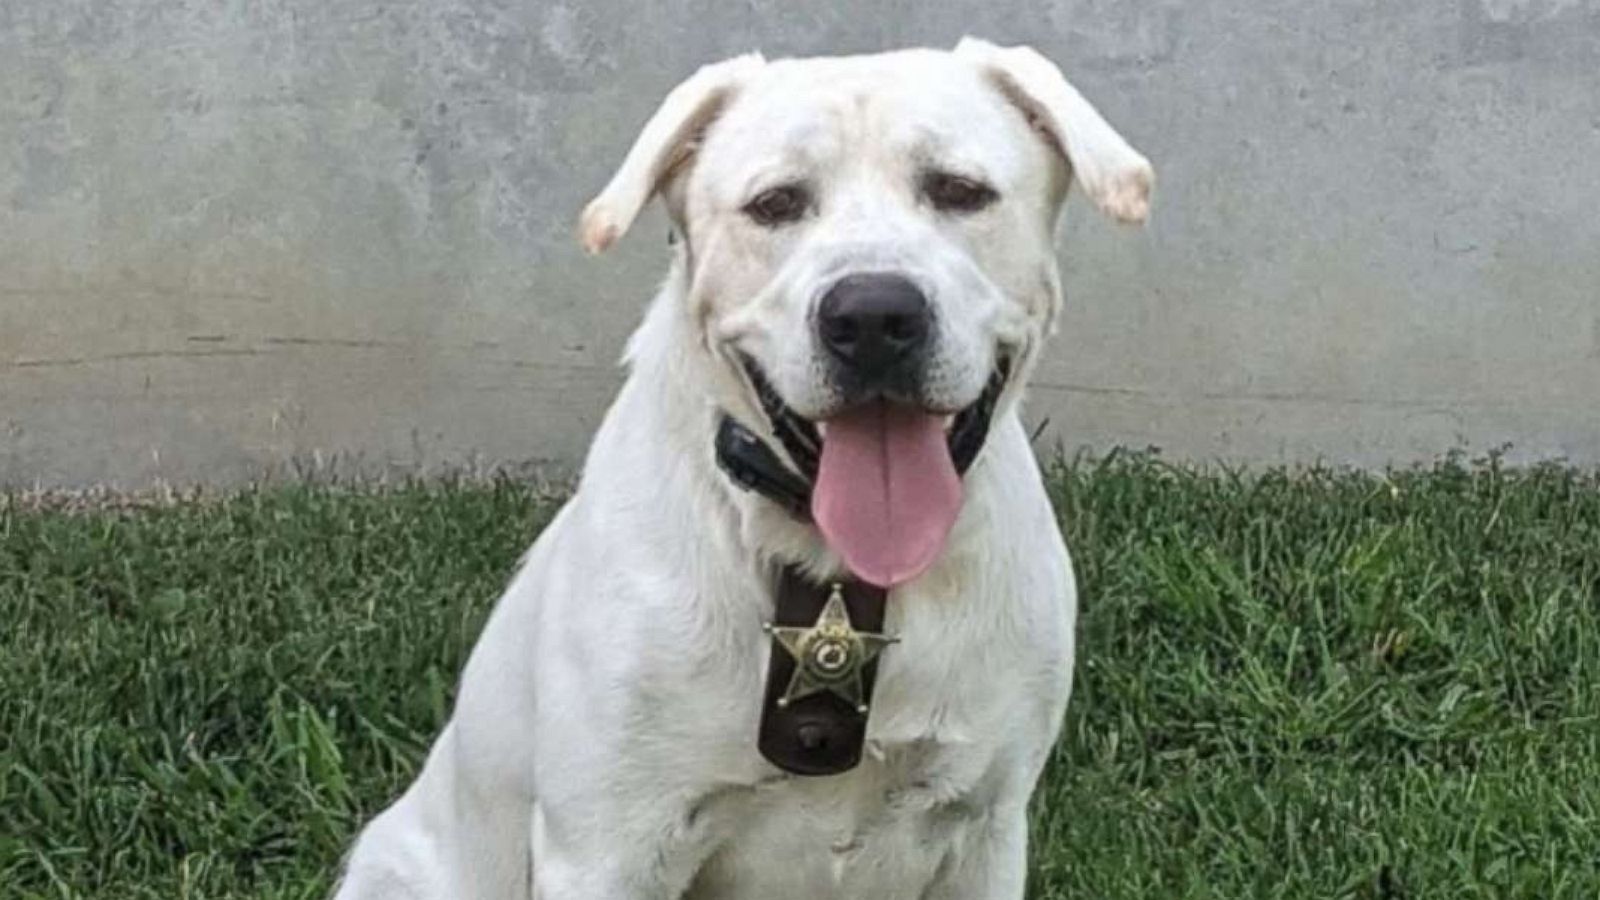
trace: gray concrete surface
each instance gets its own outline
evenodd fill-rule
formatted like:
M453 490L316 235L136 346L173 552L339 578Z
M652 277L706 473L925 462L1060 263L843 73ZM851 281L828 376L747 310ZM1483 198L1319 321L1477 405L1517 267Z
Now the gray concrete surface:
M1062 238L1072 308L1028 412L1067 448L1158 445L1179 458L1379 464L1512 443L1516 458L1600 459L1600 0L1426 0L1417 3L1094 0L823 4L744 0L546 2L319 0L0 0L0 486L236 482L301 461L340 459L347 470L424 470L528 460L571 466L620 378L614 363L665 258L664 227L653 218L607 258L583 259L570 233L573 218L664 90L701 62L758 46L774 56L953 42L965 32L1041 46L1158 165L1161 181L1154 222L1144 233L1113 230L1077 205Z

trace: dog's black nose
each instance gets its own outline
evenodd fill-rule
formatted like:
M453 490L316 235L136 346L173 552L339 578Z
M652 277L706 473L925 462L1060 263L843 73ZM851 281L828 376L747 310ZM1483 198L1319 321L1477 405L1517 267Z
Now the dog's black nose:
M888 274L859 274L843 277L829 289L820 302L817 318L820 339L831 355L858 378L869 382L883 379L903 365L919 356L926 347L932 328L932 315L926 298L917 286L904 277Z

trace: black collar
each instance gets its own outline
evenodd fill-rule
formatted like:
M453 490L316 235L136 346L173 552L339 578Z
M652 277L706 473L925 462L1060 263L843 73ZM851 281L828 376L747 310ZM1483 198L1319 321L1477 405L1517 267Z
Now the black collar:
M754 433L727 414L723 414L719 423L715 440L717 462L727 475L742 488L752 491L777 504L801 521L809 521L812 480L791 470L768 445Z

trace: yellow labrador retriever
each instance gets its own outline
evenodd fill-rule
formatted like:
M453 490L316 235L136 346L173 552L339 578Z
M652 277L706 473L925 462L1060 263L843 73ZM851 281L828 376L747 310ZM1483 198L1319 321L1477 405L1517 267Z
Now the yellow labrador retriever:
M414 785L364 829L345 866L340 900L815 900L1016 900L1024 894L1027 802L1058 730L1072 683L1075 580L1018 413L1018 401L1062 304L1053 240L1070 181L1115 221L1146 218L1154 172L1049 61L1034 51L966 39L952 51L918 49L867 56L766 61L752 54L705 67L671 91L579 224L583 245L598 254L620 238L652 197L663 200L675 228L671 269L626 352L630 375L595 437L578 491L531 549L500 600L464 672L457 706Z

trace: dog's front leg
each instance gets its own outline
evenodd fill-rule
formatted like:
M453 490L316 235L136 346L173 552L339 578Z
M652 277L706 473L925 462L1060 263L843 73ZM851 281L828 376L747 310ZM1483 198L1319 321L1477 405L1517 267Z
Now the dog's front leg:
M923 900L1021 900L1024 896L1026 873L1027 818L1024 804L994 809L973 822L965 841L951 855L923 896Z
M688 888L693 876L714 848L714 838L702 802L657 799L630 804L616 794L583 809L566 809L559 817L551 816L542 805L536 805L533 818L534 900L678 900Z

